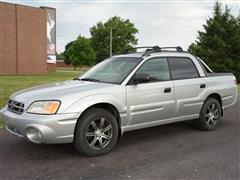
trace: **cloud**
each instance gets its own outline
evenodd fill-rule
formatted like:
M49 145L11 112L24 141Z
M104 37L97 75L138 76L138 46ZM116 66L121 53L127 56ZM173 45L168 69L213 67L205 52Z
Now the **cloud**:
M80 1L76 0L64 1L57 0L57 1L50 0L46 1L41 0L29 1L24 0L22 1L11 1L22 4L39 7L40 6L44 6L55 7L57 12L57 52L63 51L66 44L76 38L79 34L90 37L89 28L94 25L99 21L105 21L110 17L116 15L129 19L139 30L137 36L139 40L139 45L150 45L173 46L180 45L185 49L196 39L197 31L203 29L202 26L205 22L207 17L212 16L212 12L215 2L216 1L185 1L181 0L167 1L166 0L162 1L152 0L148 1L144 0L126 1L128 0L108 1ZM237 16L239 12L239 1L223 1L223 6L228 5L231 9L232 13Z

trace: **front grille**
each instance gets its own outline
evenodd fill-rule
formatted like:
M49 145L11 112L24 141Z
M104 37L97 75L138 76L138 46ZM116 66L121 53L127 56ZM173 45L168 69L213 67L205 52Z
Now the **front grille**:
M18 102L14 100L9 99L8 104L8 109L13 112L20 114L23 113L24 109L24 104L20 102Z

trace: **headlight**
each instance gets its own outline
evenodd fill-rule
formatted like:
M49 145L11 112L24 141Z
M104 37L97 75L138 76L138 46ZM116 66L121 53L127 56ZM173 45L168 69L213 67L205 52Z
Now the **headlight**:
M41 114L55 114L57 111L60 105L60 101L55 100L53 101L36 101L31 104L28 108L27 111L28 113Z

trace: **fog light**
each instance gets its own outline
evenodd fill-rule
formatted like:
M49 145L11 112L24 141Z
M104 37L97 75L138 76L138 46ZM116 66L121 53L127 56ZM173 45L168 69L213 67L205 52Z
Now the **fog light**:
M29 128L27 128L26 133L27 138L31 141L35 143L42 143L42 134L38 129L31 127Z

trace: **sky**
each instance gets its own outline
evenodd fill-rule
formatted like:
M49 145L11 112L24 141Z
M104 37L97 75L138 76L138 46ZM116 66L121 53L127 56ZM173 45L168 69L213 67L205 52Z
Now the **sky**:
M56 8L57 24L56 23L57 31L57 52L60 52L64 51L65 45L69 42L77 38L78 34L86 37L90 37L89 29L99 21L105 22L111 17L116 15L131 21L139 31L137 35L138 40L138 46L149 46L153 45L166 46L181 46L185 51L190 44L196 40L198 31L202 31L203 29L202 25L206 23L206 19L212 16L212 11L216 0L148 0L117 0L113 1L107 0L34 0L4 0L2 1L36 7L45 6ZM226 0L221 2L224 8L226 4L231 9L231 13L235 16L238 16L240 9L240 0Z

